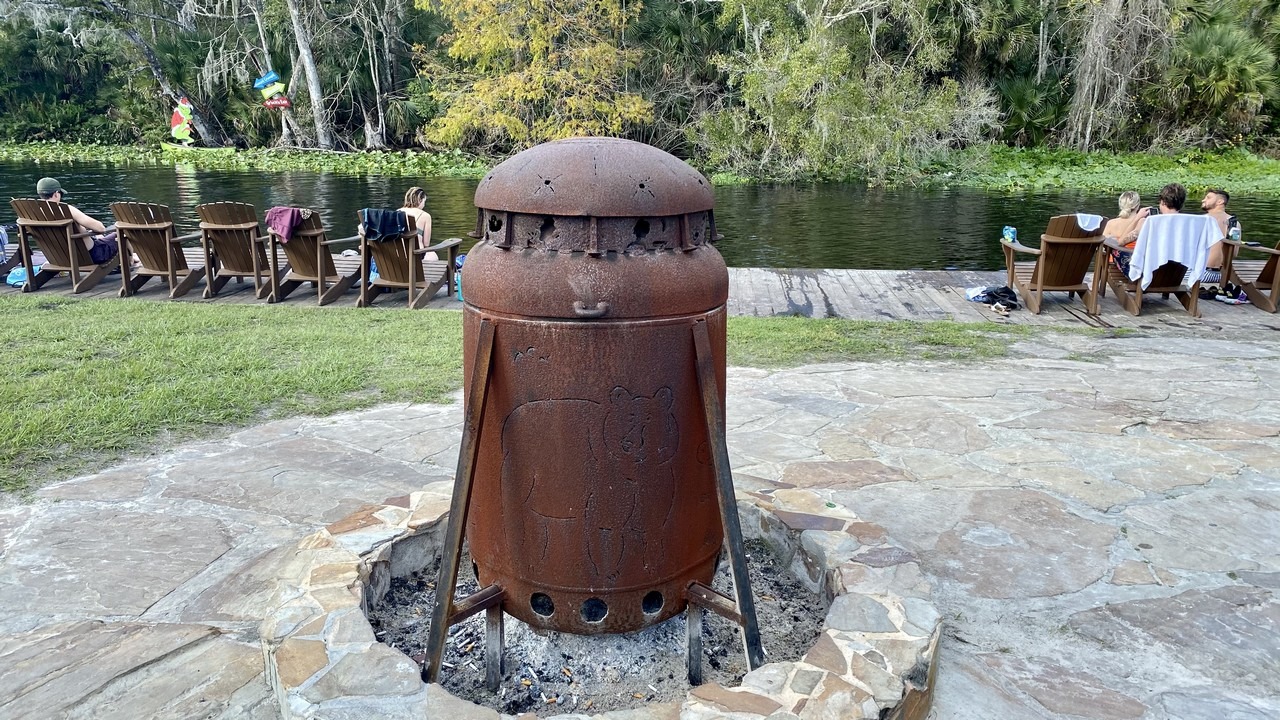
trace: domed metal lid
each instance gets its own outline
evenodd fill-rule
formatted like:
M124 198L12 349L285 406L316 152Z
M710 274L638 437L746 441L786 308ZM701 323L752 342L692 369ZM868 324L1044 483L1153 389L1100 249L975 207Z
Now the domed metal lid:
M475 206L484 209L543 215L613 217L650 217L671 216L708 210L715 206L710 183L703 175L681 160L652 146L624 139L587 137L566 139L542 144L519 153L496 166L480 183L475 194Z

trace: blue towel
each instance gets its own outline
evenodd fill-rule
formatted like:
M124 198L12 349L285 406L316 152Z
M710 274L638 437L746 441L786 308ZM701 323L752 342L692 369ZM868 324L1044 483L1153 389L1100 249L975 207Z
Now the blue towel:
M12 269L8 274L5 281L10 287L22 287L26 282L28 278L25 267L19 266ZM33 272L38 275L41 270L42 265L33 265Z
M362 225L365 237L371 241L381 241L399 238L407 232L408 226L405 214L399 210L376 209L366 208L361 210Z

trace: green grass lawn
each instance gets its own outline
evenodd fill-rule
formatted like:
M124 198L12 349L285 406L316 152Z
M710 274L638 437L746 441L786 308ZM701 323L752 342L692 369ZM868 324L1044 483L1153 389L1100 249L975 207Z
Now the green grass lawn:
M326 414L393 401L438 402L461 385L461 316L460 312L206 304L133 300L82 300L43 294L0 296L0 373L0 491L22 493L45 483L106 466L124 455L156 449L285 416ZM730 318L729 364L770 367L837 360L977 359L1001 355L1013 337L1038 332L1033 328L987 324L876 322L790 318Z
M0 297L4 382L0 383L0 490L17 491L103 465L125 453L214 433L223 427L248 425L284 415L322 414L394 400L439 401L460 384L461 314L445 311L370 310L71 299L44 294Z

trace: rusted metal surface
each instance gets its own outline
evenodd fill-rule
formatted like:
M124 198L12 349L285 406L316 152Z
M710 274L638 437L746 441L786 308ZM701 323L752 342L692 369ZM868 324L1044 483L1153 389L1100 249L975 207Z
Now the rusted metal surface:
M744 621L733 600L719 592L703 584L694 582L686 589L686 596L690 603L711 611L739 625L743 625Z
M679 160L648 146L612 139L577 139L547 144L513 157L492 172L475 193L484 240L468 254L464 317L464 368L470 370L480 329L487 321L495 326L490 385L485 401L466 532L481 584L504 589L503 610L530 625L580 634L630 632L684 611L690 582L709 584L724 537L718 504L714 454L702 405L692 327L701 320L716 358L717 387L724 388L725 308L729 281L723 260L707 239L714 236L711 189L705 179ZM717 395L722 418L724 393Z
M710 181L678 158L641 143L611 138L573 138L543 144L520 153L495 167L479 184L475 196L475 206L484 209L536 215L643 218L650 216L666 217L709 210L715 205Z

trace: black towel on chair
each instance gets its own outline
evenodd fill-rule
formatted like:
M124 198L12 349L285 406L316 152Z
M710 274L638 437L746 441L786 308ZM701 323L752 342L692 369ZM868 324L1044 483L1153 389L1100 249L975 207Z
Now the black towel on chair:
M366 208L361 211L362 223L365 237L371 241L381 241L399 238L407 232L408 227L406 215L401 210L378 209Z

